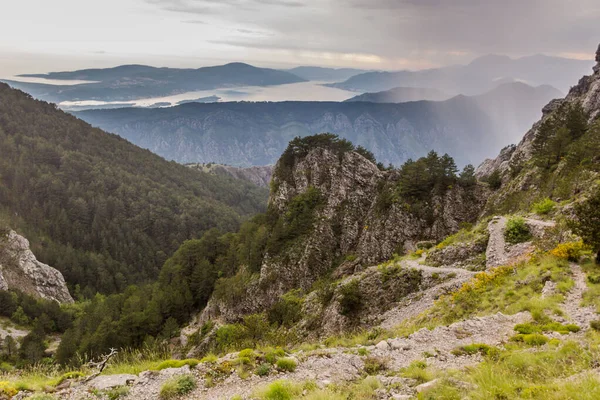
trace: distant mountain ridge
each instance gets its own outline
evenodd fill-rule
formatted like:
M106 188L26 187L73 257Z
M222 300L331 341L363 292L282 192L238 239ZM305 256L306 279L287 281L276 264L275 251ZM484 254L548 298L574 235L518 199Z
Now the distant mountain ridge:
M343 82L330 84L326 86L361 92L376 92L388 90L397 87L409 87L434 88L452 94L476 95L487 91L503 82L521 81L534 86L545 84L551 85L564 92L568 90L571 84L591 68L593 61L586 61L539 55L530 56L514 59L506 56L488 55L476 59L468 65L456 65L432 69L413 71L406 70L394 72L370 72L354 76Z
M52 85L40 83L5 81L15 88L26 91L35 97L47 101L56 102L82 100L123 101L144 98L166 96L179 93L228 87L247 86L268 86L302 82L306 80L288 72L272 69L255 67L244 63L231 63L224 65L194 69L160 68L141 65L126 65L104 69L90 69L67 72L54 72L47 74L35 74L21 75L25 77L44 78L58 80L85 80L94 82L75 85Z
M446 100L452 96L437 89L431 88L397 87L389 90L373 93L366 93L352 97L344 102L362 102L389 103L399 103L411 101L428 100L437 101Z
M275 162L289 141L297 136L306 136L321 132L335 133L370 150L385 164L391 163L398 165L410 158L417 158L432 150L447 152L455 157L458 164L478 163L502 147L515 141L539 116L539 111L547 102L561 93L519 86L502 87L481 98L458 96L442 102L421 101L397 104L354 102L341 103L329 102L232 103L194 104L155 110L143 109L89 110L74 114L92 124L119 135L166 158L185 163L204 163L213 162L238 166L267 165Z
M287 70L287 71L306 80L313 81L338 82L346 80L358 74L369 72L368 70L351 68L332 68L309 66L301 66Z

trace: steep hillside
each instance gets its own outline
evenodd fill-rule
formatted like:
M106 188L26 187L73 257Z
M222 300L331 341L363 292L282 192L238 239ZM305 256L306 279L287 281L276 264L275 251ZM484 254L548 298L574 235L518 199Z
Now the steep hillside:
M497 158L487 160L479 166L476 172L477 176L484 179L493 179L498 189L487 205L488 212L528 209L532 203L546 197L557 201L569 199L576 195L580 198L593 191L598 184L600 157L600 58L600 48L595 58L599 64L594 67L592 75L583 77L569 92L565 98L552 101L543 110L543 117L524 136L518 145L505 148Z
M166 158L186 163L213 162L238 166L265 165L274 164L287 145L294 137L326 132L332 132L372 151L380 163L399 165L409 159L424 156L431 150L454 154L459 165L476 164L493 154L495 150L515 141L538 117L539 109L550 100L552 94L545 90L506 90L500 88L480 100L461 96L442 102L423 101L398 104L306 102L190 104L166 109L152 110L137 109L93 110L75 113L81 118L96 126L119 135Z
M56 85L8 81L12 87L23 90L42 100L53 102L84 100L119 101L166 96L178 93L227 87L244 86L266 86L300 82L305 80L288 72L256 67L241 63L231 63L226 65L193 69L159 68L141 65L126 65L104 69L91 69L68 72L54 72L47 74L36 74L23 76L61 80L84 80L93 82L74 85Z
M33 251L41 261L60 270L73 290L78 284L80 292L92 296L96 290L107 292L122 290L129 284L154 279L165 260L184 240L199 236L208 229L217 227L225 231L237 229L242 217L263 210L266 202L266 192L249 183L203 173L169 162L114 135L108 134L56 109L54 105L38 101L21 92L0 83L0 211L7 217L12 228L25 235L31 242Z
M376 92L388 90L397 87L408 87L431 88L454 94L477 95L490 90L499 83L521 81L534 86L548 84L566 93L572 83L588 71L594 62L538 55L514 59L504 56L489 55L481 57L466 65L457 65L434 69L414 71L382 72L370 72L354 76L343 82L330 84L330 86L348 90L363 92Z

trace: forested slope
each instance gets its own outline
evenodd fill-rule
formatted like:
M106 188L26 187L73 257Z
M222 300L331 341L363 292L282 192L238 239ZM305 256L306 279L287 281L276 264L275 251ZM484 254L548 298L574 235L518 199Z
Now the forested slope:
M267 191L237 180L209 175L163 159L116 136L102 131L57 109L54 105L34 100L24 93L0 83L0 204L0 208L12 227L26 235L32 243L32 249L40 260L60 269L73 290L77 286L91 296L95 291L112 292L124 289L128 284L155 279L162 264L184 240L201 236L204 231L215 227L225 231L236 229L243 217L265 209Z

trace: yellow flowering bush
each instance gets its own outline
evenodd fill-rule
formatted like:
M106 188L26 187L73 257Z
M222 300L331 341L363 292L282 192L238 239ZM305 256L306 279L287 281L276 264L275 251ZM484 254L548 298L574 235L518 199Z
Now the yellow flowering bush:
M562 259L566 259L570 261L578 261L581 256L585 253L586 247L581 239L580 241L575 241L563 243L559 244L557 247L549 252L554 256Z
M0 381L0 396L5 395L9 397L9 398L15 396L18 392L16 389L10 382L6 381Z

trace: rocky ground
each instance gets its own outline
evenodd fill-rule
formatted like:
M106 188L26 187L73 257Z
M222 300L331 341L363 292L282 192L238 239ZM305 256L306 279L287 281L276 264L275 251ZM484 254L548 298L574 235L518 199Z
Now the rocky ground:
M223 399L238 396L249 399L256 388L276 380L283 379L298 382L311 380L322 387L335 382L350 382L364 376L365 353L386 363L387 371L398 371L416 361L426 359L429 365L439 370L460 369L476 364L482 360L481 355L456 355L451 351L460 346L477 343L501 347L514 333L514 325L532 320L528 312L523 312L513 315L497 314L472 318L430 330L424 328L406 337L395 337L370 346L319 348L308 351L298 351L288 355L299 364L294 372L273 372L264 378L251 373L245 380L234 369L216 382L206 381L206 372L210 369L208 365L201 364L194 368L187 367L165 369L161 371L147 371L137 375L100 376L82 385L76 384L57 393L61 399L97 399L98 390L129 384L130 389L126 399L156 399L164 382L178 375L191 374L197 382L197 388L184 399ZM450 273L452 278L426 290L410 296L382 316L380 327L391 328L429 308L440 295L455 290L476 273L458 268L439 268L426 266L422 259L401 261L403 267L418 269L426 273ZM593 307L581 307L582 296L586 288L586 277L580 266L572 263L571 270L574 285L561 305L564 315L553 317L559 322L576 323L581 329L580 333L566 334L567 338L580 337L597 315ZM505 217L496 217L489 224L490 238L487 251L489 267L517 261L530 251L530 244L516 247L505 244L503 233L506 222ZM381 398L412 399L423 387L411 379L382 373L376 377L385 385L379 392ZM554 223L528 219L527 223L532 226L551 227ZM220 358L217 363L231 362L237 358L237 352ZM552 284L547 284L542 291L545 295L553 295L555 288Z

